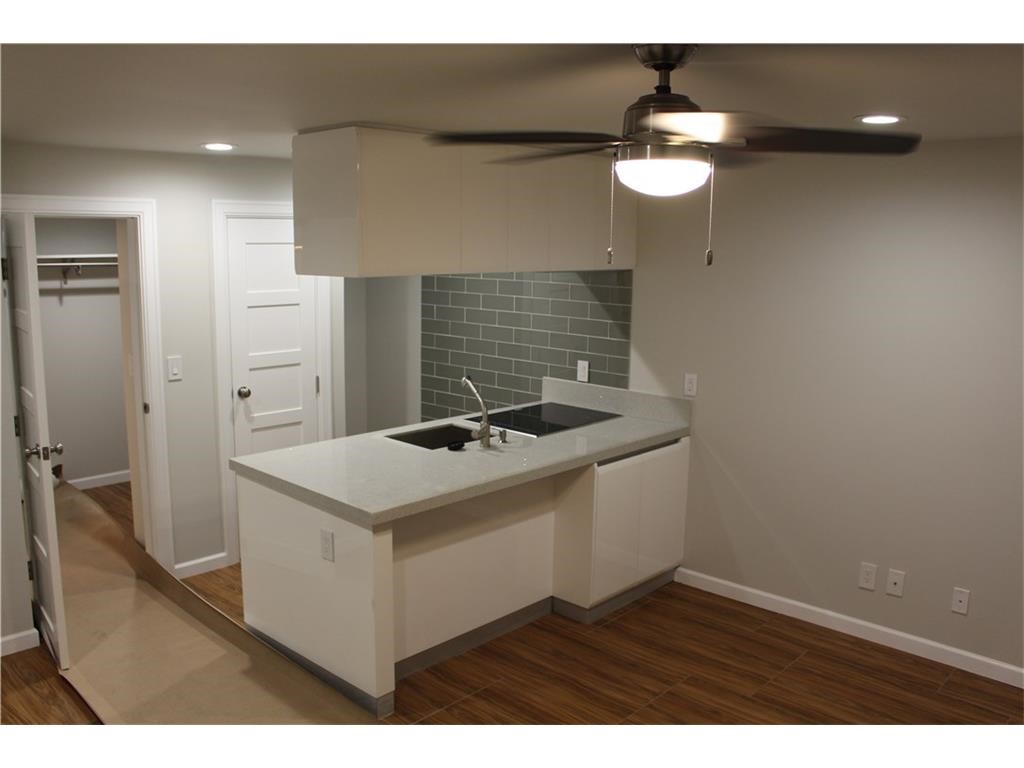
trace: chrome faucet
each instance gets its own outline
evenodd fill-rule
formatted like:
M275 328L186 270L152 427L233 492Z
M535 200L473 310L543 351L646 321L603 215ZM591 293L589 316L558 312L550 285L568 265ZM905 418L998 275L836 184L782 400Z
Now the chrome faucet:
M474 429L471 434L475 439L479 439L480 443L483 448L490 448L492 436L487 407L483 399L470 378L467 374L461 381L462 385L470 390L477 400L481 411L481 420L479 429ZM504 436L504 429L498 436L499 442L507 442Z

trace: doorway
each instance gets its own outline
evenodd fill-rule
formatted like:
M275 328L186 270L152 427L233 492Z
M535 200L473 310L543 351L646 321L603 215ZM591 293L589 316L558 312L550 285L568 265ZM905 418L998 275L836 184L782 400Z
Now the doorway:
M5 299L10 297L10 320L14 345L3 361L17 369L16 398L5 399L4 424L14 423L21 439L19 472L4 472L4 521L21 516L30 561L25 592L31 600L41 634L62 669L70 664L57 518L55 486L71 479L87 492L119 487L127 502L122 507L125 535L138 541L163 564L173 563L173 549L164 522L170 515L163 395L159 387L152 387L154 362L159 360L159 305L156 296L155 205L150 201L108 200L13 195L3 197L5 248ZM22 499L23 516L6 503L8 497ZM47 363L54 371L46 377Z
M50 435L59 441L60 451L51 457L52 480L56 485L62 482L87 493L103 505L128 534L144 543L144 519L133 519L131 498L132 480L128 420L126 392L133 378L125 361L130 360L131 314L126 267L120 265L117 240L118 220L98 218L36 218L35 225L40 313ZM57 494L58 518L61 495ZM141 492L136 478L136 494Z
M231 457L333 438L336 430L331 399L338 397L332 375L332 315L343 311L339 301L341 279L295 274L292 205L285 202L213 201L212 208L213 230L213 258L218 428L225 552L220 568L233 565L239 561L238 523L234 473L227 465ZM211 570L208 564L195 573ZM179 571L179 577L195 575Z

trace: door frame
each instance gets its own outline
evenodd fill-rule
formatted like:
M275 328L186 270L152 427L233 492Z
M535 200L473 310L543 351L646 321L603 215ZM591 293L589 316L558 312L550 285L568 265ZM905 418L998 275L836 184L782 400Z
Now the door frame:
M228 225L230 219L294 219L292 202L277 202L214 200L212 206L213 244L212 275L214 314L216 401L218 432L218 457L220 478L224 545L223 562L213 567L221 567L237 563L240 557L236 487L234 473L227 463L234 454L234 394L232 383ZM314 292L316 336L315 362L316 373L320 378L320 395L317 399L317 431L319 440L331 439L333 435L331 332L331 278L315 277ZM211 563L205 562L194 573L210 570ZM191 575L175 573L180 577Z
M156 200L149 199L3 194L0 203L4 212L30 214L37 218L103 218L132 220L137 228L138 242L134 253L126 254L125 265L136 273L137 295L133 295L133 321L138 323L135 373L150 409L146 417L137 421L137 437L145 448L142 457L133 455L132 460L142 463L148 482L144 510L132 510L135 515L141 514L145 550L167 570L174 571L174 553L165 395L163 385L162 347Z

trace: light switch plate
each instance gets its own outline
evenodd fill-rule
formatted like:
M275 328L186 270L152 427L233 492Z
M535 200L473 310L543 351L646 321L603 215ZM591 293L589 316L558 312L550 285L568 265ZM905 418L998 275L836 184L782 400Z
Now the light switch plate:
M183 361L181 355L173 355L167 357L166 361L167 367L167 381L179 381L183 379Z
M580 382L589 382L589 361L583 360L577 360L577 368L576 379Z

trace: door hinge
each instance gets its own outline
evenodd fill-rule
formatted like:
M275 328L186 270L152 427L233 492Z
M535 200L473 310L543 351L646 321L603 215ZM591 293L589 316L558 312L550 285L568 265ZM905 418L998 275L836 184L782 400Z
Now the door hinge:
M143 402L142 407L143 413L145 414L149 414L150 412L150 406L148 402Z
M10 274L8 258L3 256L0 260L0 264L2 264L2 280L6 281L10 279Z
M13 415L14 427L14 432L16 437L21 437L20 424L20 419L18 415Z
M34 566L33 561L29 560L27 563L28 577L29 581L34 581Z
M315 391L316 395L320 395L320 378L318 374L316 377L315 375Z

